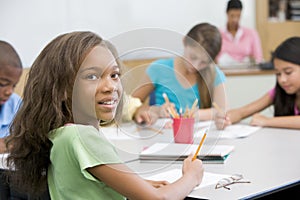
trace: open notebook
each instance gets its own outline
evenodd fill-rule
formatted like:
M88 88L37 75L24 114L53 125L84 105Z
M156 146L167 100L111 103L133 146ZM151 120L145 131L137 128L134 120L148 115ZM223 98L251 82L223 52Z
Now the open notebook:
M188 155L192 153L192 154L196 152L198 145L194 144L190 144L168 143L155 143L140 153L139 157L141 161L181 161L185 159ZM200 159L205 163L224 163L227 158L234 149L234 146L228 145L224 145L208 146L204 145L202 148L198 157Z

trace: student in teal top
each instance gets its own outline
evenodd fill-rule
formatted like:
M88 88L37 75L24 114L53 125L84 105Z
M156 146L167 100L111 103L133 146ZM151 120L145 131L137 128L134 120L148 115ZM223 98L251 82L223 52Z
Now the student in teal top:
M150 107L146 104L139 109L135 115L135 120L139 123L143 122L152 123L151 119L146 119L140 115L146 111L156 112L159 117L166 117L168 114L165 109L166 108L163 93L169 98L170 102L174 104L178 114L181 108L184 112L186 107L191 108L195 100L198 99L198 110L195 114L196 118L200 120L210 120L213 118L212 101L218 102L219 106L225 109L226 105L224 88L225 76L221 70L213 63L221 47L221 37L220 33L216 27L207 23L201 23L194 26L183 39L184 51L183 56L178 56L174 58L156 60L147 68L145 77L142 80L141 86L132 95L139 98L144 102L149 95L154 96L155 104Z
M76 199L81 200L135 199L182 199L189 194L196 185L200 184L203 176L203 169L202 162L197 159L193 161L191 155L183 163L183 175L176 183L169 184L164 181L146 181L137 174L131 171L120 159L114 147L104 136L99 125L102 120L106 122L120 119L122 107L122 88L120 76L120 69L113 56L101 38L92 32L71 32L59 36L53 40L45 47L32 65L24 92L23 103L13 122L11 132L7 142L10 152L8 159L9 166L17 169L12 175L13 180L32 194L37 196L47 189L48 184L51 200L65 200Z

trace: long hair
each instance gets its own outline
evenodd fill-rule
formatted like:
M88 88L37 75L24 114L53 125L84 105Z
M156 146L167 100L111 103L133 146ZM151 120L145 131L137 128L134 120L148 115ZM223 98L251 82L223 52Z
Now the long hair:
M220 52L222 41L221 35L218 29L214 26L208 23L201 23L194 26L188 33L184 39L184 45L194 46L199 45L205 50L212 63L211 63L206 67L199 72L199 76L197 78L198 89L200 96L200 108L210 108L212 105L212 97L214 90L214 82L216 73L214 64L212 64L219 52Z
M52 40L42 51L33 64L29 72L29 76L24 91L24 96L23 103L12 124L10 131L11 133L7 140L7 145L9 149L8 164L14 171L11 175L11 178L18 187L27 192L33 195L39 195L47 189L47 170L50 163L50 152L52 144L48 138L48 133L52 130L56 129L67 123L73 123L72 106L72 99L73 85L80 66L86 56L93 48L101 43L102 39L97 35L91 32L74 32L61 35Z
M272 56L272 61L274 66L274 59L276 58L289 62L296 64L300 66L300 37L292 37L287 39L278 46L274 52ZM294 107L296 99L296 94L288 94L283 90L285 89L281 88L277 81L275 89L275 96L273 104L274 104L274 116L285 116L294 115Z

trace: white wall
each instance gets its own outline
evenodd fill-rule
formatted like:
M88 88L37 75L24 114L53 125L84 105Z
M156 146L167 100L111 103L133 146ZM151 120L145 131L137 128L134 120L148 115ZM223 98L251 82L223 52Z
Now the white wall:
M10 42L16 49L20 55L25 67L29 67L41 50L48 42L61 33L77 30L90 30L97 33L106 39L114 38L122 33L136 29L152 27L171 30L181 34L185 34L194 25L200 22L208 22L220 27L224 27L226 20L225 11L227 0L179 0L181 1L170 0L70 0L0 0L0 39ZM242 0L244 7L241 22L241 24L255 29L255 0ZM131 43L136 42L132 39Z

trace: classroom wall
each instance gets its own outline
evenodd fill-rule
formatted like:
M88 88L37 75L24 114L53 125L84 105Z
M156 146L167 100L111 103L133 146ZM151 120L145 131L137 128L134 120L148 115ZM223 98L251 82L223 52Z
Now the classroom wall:
M10 42L16 49L20 55L25 68L30 67L32 63L42 49L48 42L61 33L77 30L90 30L97 33L106 39L112 40L118 42L123 40L121 47L117 45L119 52L127 46L139 46L141 41L151 43L169 46L173 50L179 52L182 47L181 42L181 37L194 25L200 22L208 22L220 27L224 27L226 20L226 15L225 11L227 0L182 0L178 1L170 0L153 0L149 1L143 0L39 0L28 0L24 1L16 0L0 0L0 39ZM264 77L243 77L239 78L228 78L228 94L232 107L238 106L250 101L257 97L273 85L273 81L268 77L266 82ZM244 6L241 21L242 25L252 28L256 28L255 19L255 0L241 0ZM165 55L159 55L162 51L150 52L131 53L128 57L121 57L130 59L147 57L159 57ZM245 88L253 87L253 82L257 83L261 82L268 84L267 88L260 89L260 88L248 90L249 94L241 95ZM19 84L17 85L16 92L22 95L24 85L28 69L25 69ZM151 31L147 33L137 33L145 38L138 39L131 33L146 27ZM174 37L171 41L168 33L157 41L157 35L163 35L167 32L173 32ZM129 33L132 39L126 41L121 37ZM134 80L130 76L128 79ZM167 30L160 32L158 30ZM128 91L133 88L127 88Z
M16 0L0 0L0 39L10 41L20 54L25 67L30 67L36 57L44 46L57 35L66 32L77 30L90 30L95 32L107 39L115 38L121 34L132 30L150 27L171 30L180 34L185 34L195 24L201 22L208 22L220 27L224 27L226 20L225 11L227 0L182 0L178 1L170 0L153 0L149 1L143 0L28 0L24 1ZM255 29L255 1L250 0L242 0L244 7L242 15L241 24ZM180 49L181 45L180 39L177 44L169 44L173 47ZM127 45L134 45L135 40L131 40ZM136 56L140 57L141 55L134 54L132 58Z

